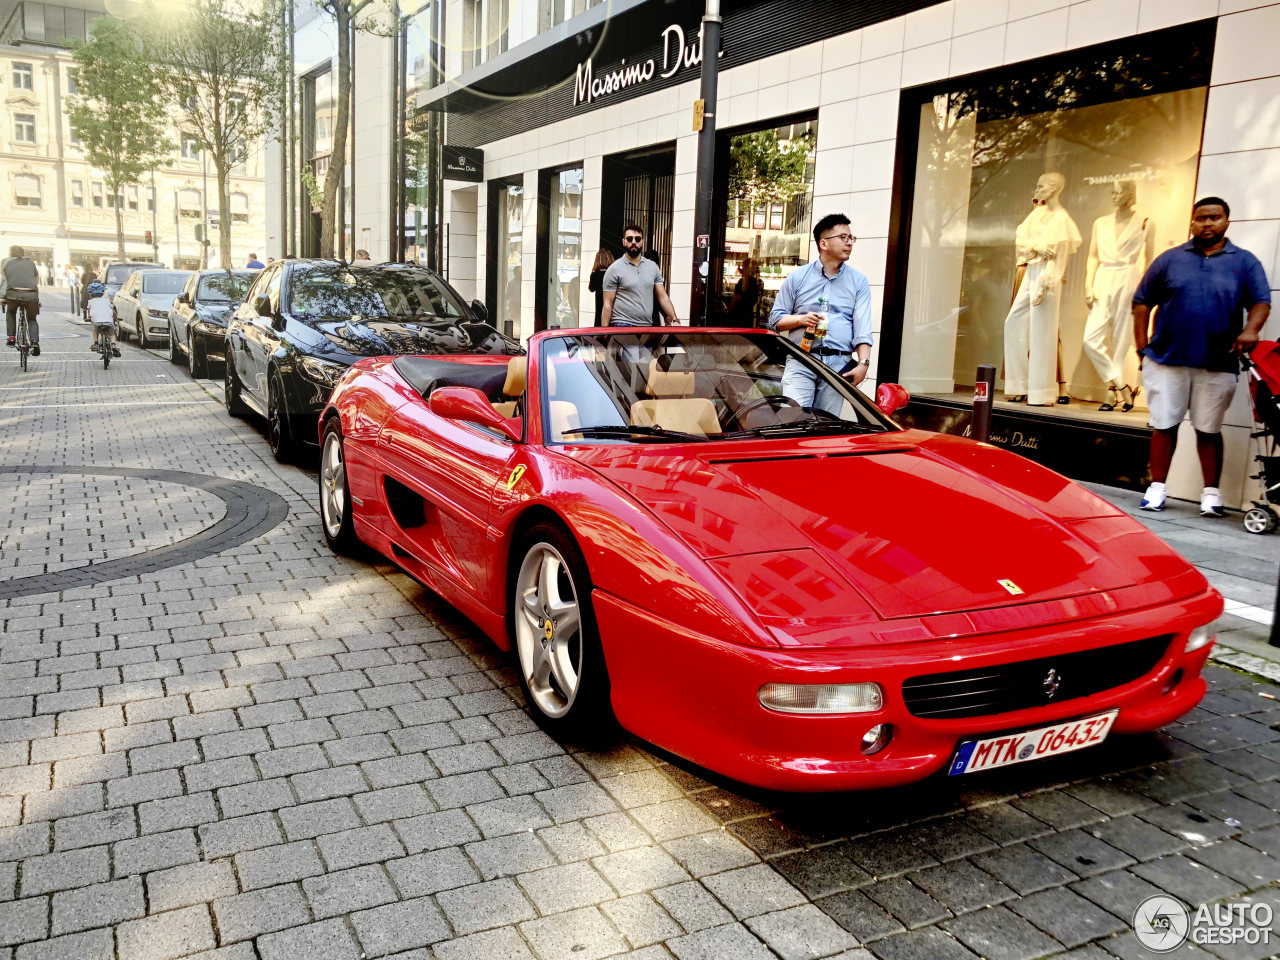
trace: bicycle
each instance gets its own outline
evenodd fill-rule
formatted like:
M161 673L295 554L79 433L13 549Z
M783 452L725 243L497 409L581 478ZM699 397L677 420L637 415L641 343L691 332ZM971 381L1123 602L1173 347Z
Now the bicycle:
M112 352L112 345L106 329L100 331L98 340L94 347L101 354L103 362L104 370L109 368Z
M28 358L31 350L31 346L28 327L28 308L25 301L15 301L17 305L16 318L16 346L19 354L20 368L25 372L28 368Z

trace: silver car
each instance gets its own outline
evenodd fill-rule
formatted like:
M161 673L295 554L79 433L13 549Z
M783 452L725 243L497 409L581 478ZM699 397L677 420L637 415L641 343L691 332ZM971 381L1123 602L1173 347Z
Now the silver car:
M174 301L191 275L191 271L177 270L151 270L135 271L117 293L112 307L120 335L126 339L131 335L136 335L139 345L146 347L152 337L167 339L169 327L168 315Z

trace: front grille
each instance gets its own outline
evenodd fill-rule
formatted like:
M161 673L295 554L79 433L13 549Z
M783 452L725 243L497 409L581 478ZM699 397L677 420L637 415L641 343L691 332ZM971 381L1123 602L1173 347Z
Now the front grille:
M1152 670L1168 648L1173 635L1164 635L1091 650L974 669L931 674L911 678L904 682L902 690L906 707L913 716L925 718L959 718L989 715L1042 706L1091 695L1132 682ZM1048 690L1056 683L1052 697Z

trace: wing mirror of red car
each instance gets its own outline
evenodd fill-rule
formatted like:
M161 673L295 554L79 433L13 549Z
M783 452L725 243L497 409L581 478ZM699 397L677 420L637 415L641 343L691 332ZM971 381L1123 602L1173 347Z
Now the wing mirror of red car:
M496 431L515 442L521 441L521 430L495 409L483 392L474 387L454 386L443 386L432 391L428 403L429 409L435 414L443 418L480 425Z
M891 416L897 411L907 405L910 400L910 394L904 387L895 383L883 383L878 386L876 396L876 405L886 415Z

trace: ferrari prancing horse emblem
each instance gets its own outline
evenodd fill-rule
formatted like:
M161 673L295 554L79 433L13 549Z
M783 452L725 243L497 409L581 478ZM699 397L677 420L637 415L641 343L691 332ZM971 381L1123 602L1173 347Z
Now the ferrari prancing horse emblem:
M1015 583L1009 579L1000 579L998 582L1009 594L1015 596L1021 595L1025 592Z
M1045 678L1042 685L1046 695L1047 699L1053 699L1059 689L1061 680L1060 676L1055 669L1051 668Z
M514 467L506 482L506 487L510 492L526 471L526 466L522 464Z
M552 639L554 632L554 625L552 620L548 618L544 624L544 635L546 640L549 641Z

